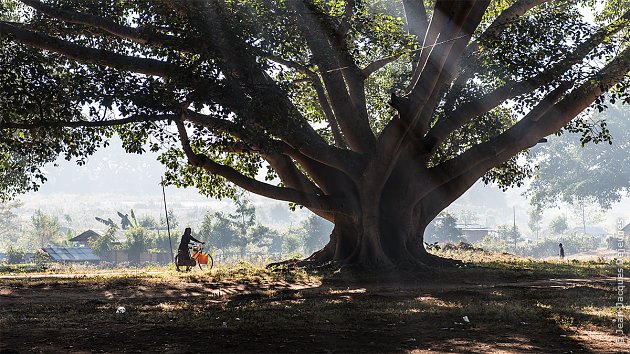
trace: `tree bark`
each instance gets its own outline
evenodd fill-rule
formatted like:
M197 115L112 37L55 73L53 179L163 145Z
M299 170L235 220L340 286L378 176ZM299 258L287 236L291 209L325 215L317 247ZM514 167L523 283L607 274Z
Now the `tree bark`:
M328 263L335 263L341 265L351 265L371 269L412 268L453 264L451 260L443 259L429 254L424 247L423 237L424 231L429 222L443 209L444 205L430 201L436 197L427 191L435 187L427 183L425 188L427 197L419 202L411 197L409 185L419 183L410 180L411 176L404 173L405 168L398 168L380 192L365 187L356 189L361 191L360 201L353 211L354 218L344 214L335 214L333 221L335 225L327 245L310 256L303 264L318 266ZM456 200L456 195L450 197Z

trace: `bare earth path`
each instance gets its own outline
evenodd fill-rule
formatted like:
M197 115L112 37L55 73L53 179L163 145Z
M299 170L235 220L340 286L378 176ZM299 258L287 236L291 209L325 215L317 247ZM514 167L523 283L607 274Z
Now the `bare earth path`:
M614 277L516 278L492 275L485 279L482 272L463 277L439 276L414 279L393 277L377 281L348 278L321 281L315 278L287 280L250 277L244 281L224 280L199 272L188 275L159 272L124 274L83 274L22 276L14 275L0 277L0 353L111 353L277 352L444 353L528 353L627 352L627 344L618 344L608 312L614 307ZM125 313L115 313L120 306L125 307Z

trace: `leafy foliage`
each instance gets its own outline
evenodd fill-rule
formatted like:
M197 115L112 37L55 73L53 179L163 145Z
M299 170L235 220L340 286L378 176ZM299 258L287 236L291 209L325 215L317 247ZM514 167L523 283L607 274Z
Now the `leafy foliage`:
M32 244L36 247L46 247L58 239L61 235L59 231L59 223L58 218L46 214L40 210L36 210L31 218L31 225L30 236L32 240Z
M332 226L330 223L323 219L312 214L309 218L302 222L302 226L305 248L307 252L313 252L323 247L327 242L332 231Z
M184 101L192 107L209 112L215 118L234 122L248 134L278 135L299 134L300 120L280 118L300 113L311 124L323 126L316 130L331 144L333 134L308 75L287 63L297 63L318 76L320 68L309 66L313 55L304 36L300 33L298 19L286 3L266 0L246 0L202 3L194 1L173 2L102 2L71 0L54 0L46 5L88 13L162 38L167 34L177 36L177 42L138 44L105 31L47 16L15 1L3 2L2 19L23 21L33 30L57 35L74 43L122 55L129 54L168 62L178 69L163 77L130 74L105 60L81 63L51 52L44 52L24 46L6 37L2 37L0 56L0 116L5 121L103 121L115 115L129 117L141 115L176 114ZM183 187L194 186L207 196L234 197L236 192L233 184L200 168L188 165L167 122L146 120L115 127L50 127L17 132L2 129L0 167L3 195L11 196L36 187L46 179L40 167L60 154L81 164L115 132L119 134L127 151L140 154L147 149L164 151L160 159L167 167L167 183ZM461 63L463 74L474 73L474 79L447 95L434 120L447 116L453 105L473 101L506 83L530 77L559 62L583 39L594 33L596 27L582 20L577 7L594 5L588 1L553 1L533 9L528 15L503 25L497 36L483 38L475 55ZM412 61L419 49L418 40L406 30L405 12L400 4L380 1L318 1L312 1L312 11L323 14L333 23L347 21L347 51L360 68L383 58L399 58L367 78L365 89L370 125L377 136L396 113L388 103L390 92L402 93L407 85ZM561 82L571 81L575 87L588 78L595 68L586 63L559 75L539 89L515 98L509 110L502 106L470 122L460 131L453 134L433 158L434 162L443 161L501 133L547 92ZM241 140L233 135L197 127L191 133L192 146L197 151L250 177L255 177L264 165L258 153L234 153L231 148ZM485 181L496 181L502 186L519 184L531 171L516 157L486 175ZM240 64L253 67L248 78L237 78L256 82L254 67L272 77L279 88L258 87L256 83L239 87L225 60L238 56ZM475 35L479 36L511 3L504 1L492 1ZM602 43L584 62L609 59L623 41L610 39ZM625 9L619 2L607 1L597 21L611 21ZM232 44L232 53L220 45L231 37L242 42ZM279 98L278 94L287 96L293 108ZM347 6L353 7L352 16L346 19ZM582 119L573 124L579 130ZM229 27L222 21L229 18Z
M457 243L460 241L465 241L462 231L457 226L457 219L452 215L447 212L443 212L440 216L437 217L427 229L426 234L428 242L448 242Z
M128 250L129 254L130 261L135 260L133 259L139 260L139 254L146 251L150 248L151 238L149 232L145 228L139 227L131 227L125 232L126 240L124 246Z
M518 242L523 240L522 234L518 228L514 225L499 225L497 232L499 238L505 240L506 244L514 250L516 249Z
M24 262L25 251L20 248L10 246L7 250L7 263L10 264L18 264Z
M9 241L15 242L17 238L17 233L19 226L17 222L17 216L12 209L18 208L22 204L17 201L10 201L8 202L0 202L0 237L5 238L6 236Z
M114 248L114 245L116 240L115 235L118 229L115 227L110 227L105 233L105 234L99 237L95 238L89 240L89 245L91 249L95 251L99 255L103 255ZM129 243L127 245L131 247L136 247L135 242Z
M568 230L568 225L567 218L563 215L559 215L550 221L549 226L550 231L555 235L559 235Z
M604 114L596 114L589 118L591 124L589 128L596 134L603 133L612 135L612 141L594 141L598 144L581 144L585 138L579 133L565 133L557 137L551 138L549 143L543 147L534 155L538 162L535 179L527 191L532 203L540 207L546 207L553 206L560 202L572 204L580 200L595 199L602 207L607 208L619 200L630 191L630 167L627 162L630 157L630 134L626 126L630 123L630 111L623 107L613 107Z

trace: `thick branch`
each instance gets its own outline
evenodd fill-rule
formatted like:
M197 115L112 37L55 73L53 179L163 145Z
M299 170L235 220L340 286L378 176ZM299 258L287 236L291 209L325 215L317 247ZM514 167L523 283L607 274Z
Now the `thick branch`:
M154 44L164 47L168 47L190 52L198 52L199 46L197 42L195 46L187 46L182 39L169 35L149 31L145 29L126 26L120 24L102 17L66 9L61 9L47 5L38 0L19 0L30 7L45 15L63 21L71 23L84 25L97 28L115 36L133 41L140 44Z
M490 1L485 0L476 3L464 2L456 4L450 3L453 8L448 8L443 4L437 3L431 26L441 26L439 38L447 41L427 54L426 64L422 72L421 77L412 91L410 99L393 97L391 105L398 110L400 119L391 121L385 129L379 140L379 154L381 162L386 166L375 167L375 170L390 172L395 165L405 143L418 141L428 127L440 94L440 88L453 77L450 71L453 67L453 63L461 53L470 38L471 34L478 25ZM449 21L440 18L445 16L443 11L448 11L451 17ZM427 37L435 35L431 33L439 31L430 27ZM439 4L443 10L438 9Z
M412 111L416 106L420 107L420 112L418 112L411 118L414 123L410 124L411 133L414 134L414 141L418 141L423 137L430 125L436 105L443 94L444 88L448 86L455 76L456 64L475 30L478 26L490 2L489 0L478 1L469 8L466 7L462 9L461 17L465 19L462 21L455 17L455 26L459 27L459 30L455 29L451 35L447 34L447 38L452 37L452 42L440 48L436 55L442 64L440 68L433 65L429 65L427 72L422 74L419 88L414 90L410 98ZM425 81L433 86L424 85ZM433 60L428 64L434 64Z
M172 114L165 114L163 115L137 115L126 118L113 120L91 121L36 121L25 123L0 120L0 129L25 129L25 130L41 128L59 128L66 127L70 128L93 127L105 127L118 126L131 123L164 121L177 119L179 116Z
M410 81L410 85L407 91L412 92L417 85L421 75L425 70L427 64L436 46L436 43L441 40L447 40L446 35L441 32L454 29L453 24L449 21L453 15L453 8L458 8L455 1L441 0L437 0L433 10L433 14L424 39L423 37L422 47L415 65L412 69L413 74ZM468 4L470 1L464 1Z
M303 80L312 84L316 92L322 110L328 122L335 140L335 145L341 148L345 148L346 144L344 140L329 100L318 74L312 71L305 65L298 63L267 53L265 53L254 47L251 48L260 55L276 63L296 70L306 75L308 77Z
M521 17L531 9L542 4L551 1L549 0L518 0L505 10L498 16L495 19L491 24L479 37L471 49L475 47L476 43L482 42L491 38L496 38L498 35L507 25Z
M603 68L596 76L573 91L556 104L551 106L559 97L558 92L554 91L550 94L534 109L526 116L508 130L487 142L474 146L462 154L431 169L438 187L432 193L444 198L445 207L458 197L489 170L505 162L522 150L532 147L542 138L558 131L587 108L600 96L613 86L623 80L630 71L630 48L627 48L610 63ZM460 192L454 194L450 195L453 191Z
M336 34L336 28L315 9L301 1L291 1L286 4L297 16L301 31L313 55L313 61L319 68L333 110L348 145L354 151L365 153L373 150L376 141L370 127L365 102L365 96L363 78L360 70L347 50L344 40L339 38Z
M371 63L366 67L362 70L362 76L367 79L370 75L379 70L388 64L397 60L402 54L403 53L400 54L391 56L379 59Z
M344 171L318 161L295 149L283 141L271 139L264 134L253 134L245 130L233 122L189 111L183 112L182 118L187 121L199 126L229 134L242 141L228 148L232 150L248 151L261 154L271 164L270 158L276 161L283 161L285 168L295 171L290 175L301 174L291 161L290 166L288 157L296 160L306 171L324 193L331 195L343 195L342 190L348 186L348 177ZM309 178L302 176L300 186ZM351 169L352 164L347 164L344 169ZM352 152L345 150L340 150L351 154ZM313 192L307 188L306 192Z
M265 159L276 172L284 184L287 187L313 194L317 194L319 195L323 194L321 190L300 171L289 157L278 154L271 154L269 155L265 155ZM309 209L315 214L332 222L334 217L332 213L326 212L316 209Z
M476 60L474 53L478 52L479 43L497 37L508 25L521 17L530 10L535 7L551 0L519 0L503 11L479 37L465 49L461 59L470 60ZM459 74L452 88L446 98L445 109L449 113L452 109L455 101L463 89L467 81L471 79L474 74L473 70L465 70ZM458 67L462 64L458 62ZM464 68L468 67L467 64Z
M182 75L182 69L178 66L154 59L129 56L118 54L110 51L85 47L50 36L35 32L4 22L0 22L0 35L7 35L22 43L41 49L48 50L63 55L68 58L82 62L104 65L118 69L149 75L165 77L174 77Z
M318 100L328 122L332 132L335 141L335 145L340 148L346 148L347 146L343 136L340 130L337 120L331 107L329 99L321 82L317 74L312 73L309 75L311 78L311 82L317 94Z
M425 136L426 150L432 153L444 140L448 135L471 120L495 108L505 101L532 91L552 82L575 65L579 63L598 45L630 24L630 11L627 11L620 19L600 29L591 37L579 45L561 61L542 72L524 81L507 83L478 100L471 101L460 106L447 117L438 121Z
M423 3L423 0L403 0L403 5L405 13L407 27L409 32L417 37L421 41L425 38L428 25L428 20L426 10Z
M198 113L191 111L185 111L183 117L185 120L212 130L217 130L228 133L249 144L255 146L261 151L274 152L279 152L297 159L301 159L306 158L314 160L348 174L350 176L356 175L360 169L362 162L360 156L353 152L348 150L336 148L317 141L303 145L291 145L292 142L286 142L269 138L263 133L251 133L240 127L233 122Z
M324 193L297 168L294 162L287 156L279 154L265 154L265 159L278 174L285 186L301 191L317 195L321 195Z
M418 139L423 136L428 127L443 86L446 82L450 82L453 76L452 71L465 45L469 40L472 33L479 23L490 1L480 1L475 3L469 2L458 2L449 9L448 18L439 34L440 45L435 47L428 55L426 62L417 81L411 91L408 99L401 99L399 105L394 107L399 111L402 121L408 126L407 130Z
M354 8L356 4L355 0L347 0L346 3L343 16L340 24L336 31L338 36L340 40L343 40L346 36L351 26L351 19L354 14Z
M229 166L223 165L215 162L203 154L197 154L192 149L184 123L180 120L176 120L179 135L183 150L188 159L189 164L206 169L209 172L223 177L238 186L246 190L259 195L274 199L292 202L302 205L309 208L326 211L345 212L343 203L335 202L329 198L308 193L301 192L292 188L287 188L275 186L262 182L246 176Z
M255 54L248 50L249 46L239 36L235 34L232 26L226 19L228 15L220 5L220 2L207 3L207 13L210 20L218 31L212 32L211 40L221 53L224 59L225 73L230 76L230 81L249 96L257 98L265 98L244 110L236 113L249 121L253 122L256 128L256 134L279 137L297 153L316 160L345 172L354 171L354 154L350 151L331 146L323 139L300 113L287 96L285 91L281 89L258 62Z

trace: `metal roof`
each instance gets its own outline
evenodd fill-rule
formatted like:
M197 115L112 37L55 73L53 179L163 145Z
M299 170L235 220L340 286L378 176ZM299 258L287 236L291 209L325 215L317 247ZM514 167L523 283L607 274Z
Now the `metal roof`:
M72 242L87 242L91 239L100 237L105 234L108 230L98 229L89 229L69 240ZM114 236L114 243L123 243L126 239L124 233L119 230L116 230Z
M82 242L87 241L90 239L100 237L100 234L90 229L70 239L71 242Z
M94 254L93 250L87 247L49 247L41 249L53 258L53 260L61 262L96 262L100 261L100 257Z

